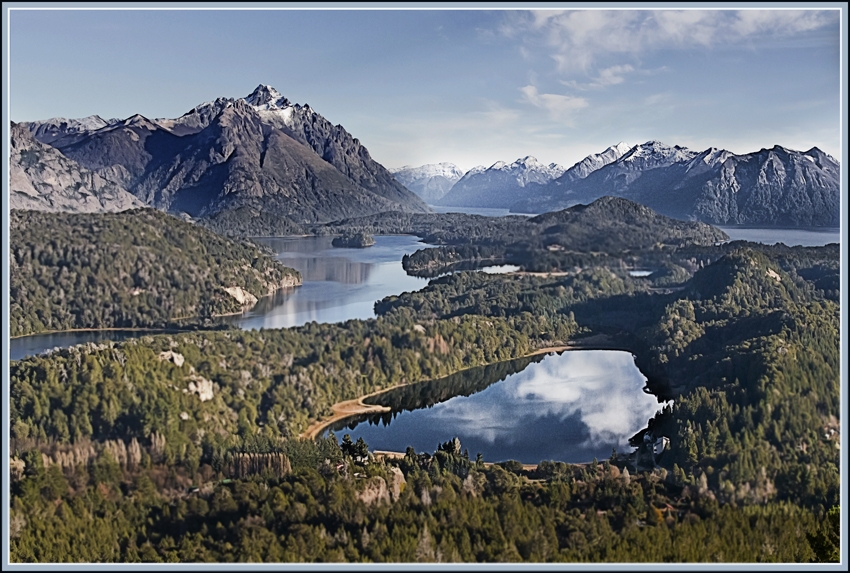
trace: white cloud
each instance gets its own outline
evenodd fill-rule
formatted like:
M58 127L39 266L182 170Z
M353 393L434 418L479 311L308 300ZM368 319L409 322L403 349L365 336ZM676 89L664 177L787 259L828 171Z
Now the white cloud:
M600 10L555 11L547 10L509 15L501 30L506 36L521 38L524 44L546 48L560 72L589 71L601 56L616 54L636 56L651 50L740 43L759 37L784 37L814 30L837 22L839 14L836 10Z
M586 99L579 97L557 94L539 93L537 88L531 84L519 89L522 92L524 101L548 112L551 118L556 120L563 121L570 124L574 113L579 110L589 105Z

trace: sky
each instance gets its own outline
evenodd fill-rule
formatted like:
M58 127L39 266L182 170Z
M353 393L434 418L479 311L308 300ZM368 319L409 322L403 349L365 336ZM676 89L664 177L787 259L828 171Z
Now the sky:
M632 145L654 139L700 151L713 146L742 154L777 145L804 151L814 146L840 158L840 13L836 10L370 10L328 10L54 10L10 12L9 67L11 119L16 122L59 117L125 118L138 113L150 118L174 118L215 97L245 97L259 84L270 84L293 102L307 105L360 140L376 160L388 168L450 161L463 169L528 156L567 167L622 140Z

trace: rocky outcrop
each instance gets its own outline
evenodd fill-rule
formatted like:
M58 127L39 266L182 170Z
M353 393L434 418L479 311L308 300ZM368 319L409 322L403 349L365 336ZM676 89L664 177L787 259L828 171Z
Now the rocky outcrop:
M26 209L46 211L63 211L83 213L114 212L143 207L143 203L121 186L80 165L57 150L34 139L24 125L12 123L11 127L10 180L9 204L11 209Z
M258 302L258 298L249 292L245 291L242 287L238 286L228 287L224 288L224 291L234 298L238 303L244 307L252 307Z
M377 476L373 476L366 481L362 491L358 493L358 498L368 506L375 504L384 502L388 503L390 500L390 493L385 480L381 477Z
M212 400L214 396L214 389L213 382L196 374L190 374L187 378L189 381L188 387L184 389L184 393L197 394L201 402Z
M184 355L170 351L164 351L159 354L158 357L160 361L170 361L174 363L177 367L182 367L185 361Z

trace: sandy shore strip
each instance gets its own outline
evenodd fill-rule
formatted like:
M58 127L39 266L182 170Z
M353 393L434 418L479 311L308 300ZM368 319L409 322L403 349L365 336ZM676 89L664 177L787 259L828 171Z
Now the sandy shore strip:
M370 414L391 412L391 408L379 405L365 404L363 400L376 396L394 389L413 384L428 382L426 380L405 384L400 384L376 391L360 397L340 402L332 406L332 415L313 422L299 437L313 439L320 436L330 425L350 417L363 414ZM605 349L622 349L618 346L614 345L608 336L601 334L597 334L565 345L546 347L538 349L524 355L523 357L552 353L557 353L570 350ZM453 374L464 370L459 370ZM479 366L487 366L483 364Z

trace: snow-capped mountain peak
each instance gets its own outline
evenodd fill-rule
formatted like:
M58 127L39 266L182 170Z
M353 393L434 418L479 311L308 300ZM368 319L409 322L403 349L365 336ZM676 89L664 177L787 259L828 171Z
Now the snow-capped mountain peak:
M425 164L419 167L407 166L390 170L394 177L406 187L418 195L424 200L430 202L440 200L464 174L454 163Z
M641 169L653 166L669 165L675 163L683 161L689 161L699 154L682 146L670 146L656 140L652 140L642 144L637 145L632 148L618 160L619 163L639 165Z
M587 177L589 174L605 166L618 160L631 149L631 146L623 142L609 147L600 153L590 155L578 162L569 169L565 171L565 175L569 181L573 181Z
M261 84L249 95L243 99L251 106L258 110L281 110L292 106L291 102L273 87L267 85Z
M702 166L711 167L725 162L732 155L728 150L712 147L696 155L688 164L686 172L689 172L693 169L698 168L702 168Z
M458 180L465 173L452 163L444 162L435 164L428 164L417 167L408 165L398 168L393 168L388 171L394 174L410 174L417 178L442 176L451 179Z

